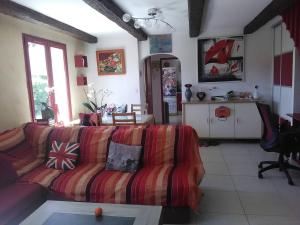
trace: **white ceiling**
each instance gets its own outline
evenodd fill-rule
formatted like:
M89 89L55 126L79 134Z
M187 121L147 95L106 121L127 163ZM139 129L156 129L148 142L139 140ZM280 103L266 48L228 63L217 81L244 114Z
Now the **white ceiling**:
M117 32L123 32L123 29L113 22L92 8L88 5L82 0L12 0L15 2L30 8L48 16L58 20L79 29L88 33L94 35L98 36L102 34Z
M124 30L89 6L82 0L12 0L14 1L77 28L93 35L98 35L123 31ZM202 28L202 32L201 36L206 36L236 34L242 34L244 26L248 24L254 17L260 13L262 9L268 5L273 0L209 0L206 6ZM147 15L147 9L155 7L160 8L163 13L165 21L166 21L176 28L174 32L184 33L188 34L188 11L187 0L114 0L123 10L135 17L143 17ZM169 33L173 31L169 27L161 26L158 28L148 28L144 30L150 34L154 34Z
M202 36L210 36L221 33L228 34L243 34L243 28L269 4L273 0L209 0L205 10L204 19L202 26Z

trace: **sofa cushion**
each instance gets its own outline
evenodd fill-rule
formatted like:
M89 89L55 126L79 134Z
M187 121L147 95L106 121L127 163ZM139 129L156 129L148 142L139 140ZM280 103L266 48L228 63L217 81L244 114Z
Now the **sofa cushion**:
M47 143L48 137L53 128L52 128L48 126L43 126L39 125L36 123L29 123L25 125L24 130L26 138L26 140L35 152L36 154L36 158L39 158L44 160L47 152Z
M109 143L111 138L112 133L115 129L115 127L105 126L101 126L103 127L86 127L82 128L80 136L80 162L83 163L98 163L103 167L105 166Z
M142 146L144 145L146 129L145 130L145 126L121 126L114 132L112 137L112 141L116 143L130 145L136 145L140 146L141 144Z
M88 186L96 174L104 168L104 165L99 164L95 163L91 164L81 164L77 166L74 170L70 170L63 173L53 181L50 190L55 192L57 195L66 199L70 199L80 201L88 201L87 196Z
M28 216L34 208L40 204L45 201L46 195L46 190L41 187L42 186L35 184L15 183L0 189L0 224L2 225L7 224L11 224L11 222L16 220L17 218L21 216L25 217ZM23 212L27 212L27 215L25 213ZM22 217L18 219L23 219Z
M107 160L106 165L106 170L118 170L124 172L129 172L133 173L137 171L138 169L141 154L142 146L133 146L121 144L113 143L115 142L110 142L109 151Z
M69 170L74 169L77 163L79 155L79 146L81 146L77 143L67 143L56 141L55 140L52 144L52 148L49 153L48 156L48 160L46 164L47 167L50 168L62 170Z
M18 128L16 128L12 130L6 131L0 134L0 152L3 152L8 151L12 148L18 145L24 141L25 141L25 136L24 131L22 127Z
M48 188L52 181L62 173L63 171L50 168L48 168L44 165L42 165L38 167L29 172L21 177L21 181L23 182L30 183L36 183L46 188Z
M17 177L17 175L14 169L9 161L2 156L0 156L0 188L10 184L16 181Z
M131 182L134 175L133 173L126 173L118 171L110 171L104 170L97 175L93 181L90 188L89 193L89 197L91 202L99 202L112 203L125 204L130 202L130 196L126 193L129 193L127 187L129 187Z
M171 174L173 166L169 164L170 165L164 165L149 167L151 166L145 167L138 171L134 177L132 182L128 188L127 194L131 197L129 199L131 204L161 205L165 206L168 205L168 198L167 200L168 193L170 193L172 189L169 181L169 177Z
M40 165L44 162L44 158L38 158L37 155L37 148L32 147L27 141L25 141L20 144L16 146L8 152L5 153L5 158L10 162L17 173L19 177L20 176L30 171L34 168Z
M148 166L165 165L174 163L174 150L176 147L176 139L175 141L176 133L176 126L166 125L161 125L157 126L151 126L146 129L146 136L144 148L144 166Z

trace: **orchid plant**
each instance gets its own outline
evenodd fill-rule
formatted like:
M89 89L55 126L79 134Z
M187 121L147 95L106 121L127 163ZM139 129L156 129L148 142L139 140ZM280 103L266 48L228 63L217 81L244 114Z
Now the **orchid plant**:
M112 94L112 91L108 89L102 89L96 90L93 85L94 84L88 84L88 85L87 89L83 88L86 98L86 102L82 103L84 106L92 112L97 112L97 111L105 109L107 104L102 104L104 103L104 99Z

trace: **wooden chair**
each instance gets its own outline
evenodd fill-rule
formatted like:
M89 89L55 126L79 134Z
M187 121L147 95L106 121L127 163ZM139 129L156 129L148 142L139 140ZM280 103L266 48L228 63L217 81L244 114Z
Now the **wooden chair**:
M135 113L143 115L141 114L148 114L148 104L143 104L145 105L141 104L131 104L131 112L135 112Z
M113 125L135 125L136 123L136 113L134 112L130 113L112 113L112 115Z

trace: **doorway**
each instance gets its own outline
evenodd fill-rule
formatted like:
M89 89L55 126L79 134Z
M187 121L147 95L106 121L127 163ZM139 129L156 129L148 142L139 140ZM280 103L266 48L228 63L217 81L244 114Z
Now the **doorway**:
M147 57L144 60L145 89L146 102L148 105L149 112L147 113L152 113L154 115L156 123L161 124L181 124L181 110L182 112L181 103L182 96L181 89L181 66L180 62L178 58L172 55L166 54L158 54Z
M32 120L33 121L47 121L52 120L56 123L62 124L66 124L70 122L72 115L71 109L70 92L68 72L67 64L66 45L48 40L24 34L23 35L23 40L25 60L28 90ZM45 109L47 109L48 114L45 114Z

